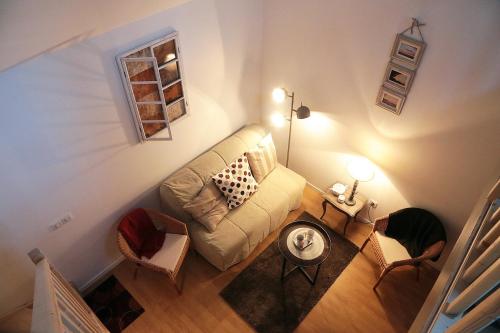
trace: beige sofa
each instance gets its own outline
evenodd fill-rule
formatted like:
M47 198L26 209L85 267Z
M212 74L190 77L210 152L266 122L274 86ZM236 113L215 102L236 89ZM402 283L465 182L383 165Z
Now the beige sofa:
M267 133L265 129L258 125L251 125L243 128L193 160L176 172L168 177L160 187L161 201L166 212L187 223L192 243L198 252L217 268L223 271L247 257L258 244L271 232L280 226L290 211L299 208L306 181L301 176L279 164L260 184L259 190L241 206L230 211L222 220L215 231L211 233L201 224L195 221L191 217L182 207L196 197L205 184L212 181L212 176L245 152L256 146Z

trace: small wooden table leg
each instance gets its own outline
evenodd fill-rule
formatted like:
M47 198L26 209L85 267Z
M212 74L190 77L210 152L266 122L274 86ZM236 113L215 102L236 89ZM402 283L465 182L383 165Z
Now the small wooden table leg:
M323 219L324 215L325 215L328 201L326 200L325 199L322 203L323 211L322 216L321 214L320 220Z
M343 235L347 234L346 233L347 227L349 223L350 223L352 218L349 216L348 215L344 226Z

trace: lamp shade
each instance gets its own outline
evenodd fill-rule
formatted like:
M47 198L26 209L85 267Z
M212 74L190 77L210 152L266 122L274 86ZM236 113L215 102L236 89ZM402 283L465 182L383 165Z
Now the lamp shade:
M300 119L305 119L309 117L310 115L310 109L306 106L302 105L296 110L297 118Z
M374 171L371 162L366 159L362 158L355 158L347 165L347 169L349 173L355 180L362 181L370 181L374 176Z

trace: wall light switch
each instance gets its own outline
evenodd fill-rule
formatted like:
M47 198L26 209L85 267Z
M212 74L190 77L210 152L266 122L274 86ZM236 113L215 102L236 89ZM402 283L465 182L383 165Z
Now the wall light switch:
M49 227L50 232L51 231L54 231L58 229L64 225L70 222L74 219L74 217L71 213L67 213L61 217L53 222Z

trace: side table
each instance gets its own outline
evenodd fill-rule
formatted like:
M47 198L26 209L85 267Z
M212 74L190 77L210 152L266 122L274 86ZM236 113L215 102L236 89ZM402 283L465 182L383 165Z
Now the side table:
M324 200L322 204L323 209L323 213L320 219L322 220L326 212L327 204L331 205L335 209L343 213L348 217L345 223L344 228L343 234L345 235L348 224L353 220L355 220L357 215L361 210L364 206L366 202L366 198L362 195L358 193L355 194L355 199L356 201L355 205L351 206L347 205L348 204L338 202L336 197L330 192L328 192L322 195ZM351 191L347 191L345 194L346 198L350 196Z
M332 242L326 230L320 225L311 221L301 220L297 220L285 226L280 232L278 239L278 246L283 258L281 277L282 282L290 273L296 270L300 271L307 279L310 284L314 285L317 279L321 265L330 254L332 247ZM297 234L308 231L313 229L313 244L300 251L294 244L294 240ZM310 266L316 266L316 271L314 277L311 277L304 268ZM295 266L290 271L286 272L286 266L288 260Z

